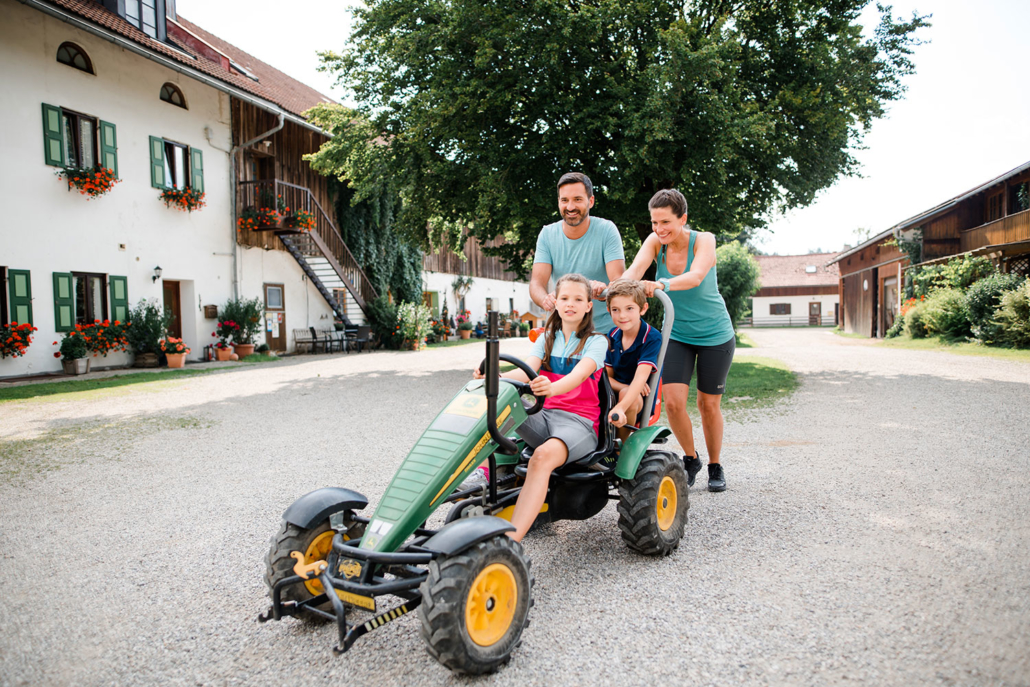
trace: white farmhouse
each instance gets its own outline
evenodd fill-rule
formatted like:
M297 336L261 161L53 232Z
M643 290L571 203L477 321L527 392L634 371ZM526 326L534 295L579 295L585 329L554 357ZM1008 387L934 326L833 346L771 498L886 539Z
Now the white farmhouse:
M839 319L838 266L829 264L839 253L814 253L805 255L776 256L764 255L756 257L760 270L760 289L753 297L752 326L833 326Z
M121 319L139 299L153 299L174 311L173 329L192 349L191 359L202 359L216 321L211 310L232 297L261 298L265 306L265 340L274 350L291 350L294 330L331 329L335 319L363 325L365 304L377 295L335 228L326 179L313 172L301 156L317 150L327 135L306 121L301 113L327 98L176 15L173 0L0 0L0 59L7 69L0 100L5 153L0 175L6 214L0 228L0 319L32 322L39 330L24 357L0 359L0 377L44 374L61 369L52 343L77 323ZM110 168L120 181L105 195L92 199L71 190L57 174L66 168ZM239 228L238 220L261 209L282 210L284 218L305 210L310 231L284 230L282 221L262 232ZM158 196L173 185L203 193L206 206L189 213L165 205ZM130 355L119 353L98 361L107 367L130 364Z

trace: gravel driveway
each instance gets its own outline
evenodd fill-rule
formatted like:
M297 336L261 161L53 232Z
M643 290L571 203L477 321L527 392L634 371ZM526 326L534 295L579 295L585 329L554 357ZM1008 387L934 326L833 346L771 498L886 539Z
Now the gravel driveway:
M737 353L780 358L801 374L800 390L779 408L740 416L727 425L724 459L730 489L721 495L704 492L705 472L693 490L686 538L677 553L660 561L631 554L619 538L614 505L589 521L556 523L525 540L537 579L530 625L510 664L490 679L454 678L427 655L412 615L365 636L342 658L331 653L335 630L293 621L258 624L255 616L266 608L262 558L282 512L296 496L323 485L350 486L377 500L410 446L483 355L479 344L412 353L310 356L224 373L92 393L89 398L0 404L0 454L14 473L0 487L0 685L484 684L739 685L743 684L1030 685L1030 364L941 353L889 349L816 330L760 330L748 335L759 345ZM529 345L525 339L505 342L501 350L525 356Z

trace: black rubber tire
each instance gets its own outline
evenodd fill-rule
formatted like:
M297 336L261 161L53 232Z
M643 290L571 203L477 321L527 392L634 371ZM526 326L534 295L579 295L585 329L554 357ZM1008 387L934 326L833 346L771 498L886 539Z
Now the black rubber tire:
M633 479L623 481L619 487L618 523L623 539L630 548L645 555L660 556L668 555L677 548L684 534L689 506L687 478L682 461L674 454L662 451L648 451L643 458ZM676 515L670 527L664 531L658 526L657 501L660 484L665 476L670 477L676 489Z
M294 574L293 569L297 561L289 554L294 551L306 552L312 541L321 534L331 529L329 519L310 529L300 527L284 521L276 535L271 538L269 551L265 558L266 568L264 579L270 599L275 583ZM288 585L281 591L281 601L304 601L314 598L303 583ZM293 616L308 622L327 622L324 617L302 611ZM332 610L331 602L327 601L317 607L322 610Z
M429 565L429 575L420 587L423 601L419 609L422 636L431 655L444 666L458 673L479 674L493 672L509 660L512 652L520 643L523 629L529 625L528 612L532 605L531 590L533 583L529 561L524 555L521 545L503 534L476 545L459 554L434 560ZM514 616L506 633L492 645L486 647L476 644L469 636L465 622L466 605L470 589L478 574L485 568L493 563L501 563L507 566L515 578L518 595Z

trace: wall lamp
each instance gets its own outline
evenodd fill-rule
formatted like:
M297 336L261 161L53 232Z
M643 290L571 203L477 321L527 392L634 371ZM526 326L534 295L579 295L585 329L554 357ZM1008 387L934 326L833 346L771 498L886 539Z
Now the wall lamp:
M154 268L154 272L153 281L155 284L157 280L161 278L162 272L162 267L158 266Z

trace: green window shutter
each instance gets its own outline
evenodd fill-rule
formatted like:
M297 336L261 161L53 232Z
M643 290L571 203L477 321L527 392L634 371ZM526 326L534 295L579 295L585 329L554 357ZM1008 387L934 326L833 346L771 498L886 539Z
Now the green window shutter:
M42 108L44 143L44 154L45 164L52 166L64 166L65 161L64 138L63 132L64 122L61 108L43 103Z
M203 162L202 151L194 148L190 148L190 172L191 188L200 193L204 193Z
M74 286L74 279L71 273L55 273L53 275L54 306L55 318L55 331L60 332L68 332L73 330L75 325Z
M11 269L8 271L10 318L12 322L33 324L30 271Z
M164 160L164 141L160 137L149 136L150 148L151 183L154 188L163 189L168 188L165 177Z
M118 178L117 151L117 146L116 129L115 125L104 121L100 121L100 162L103 167L113 171L115 178Z
M431 306L432 314L434 318L438 318L440 313L439 306L439 292L431 292Z
M116 320L122 323L126 322L128 318L127 278L123 276L108 276L110 296L110 306L111 320Z

